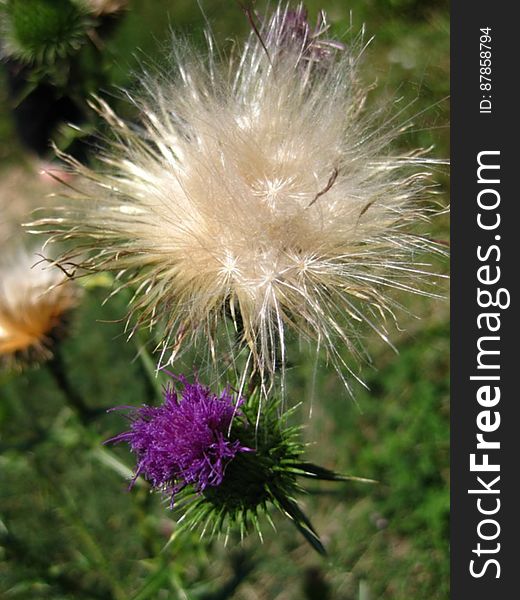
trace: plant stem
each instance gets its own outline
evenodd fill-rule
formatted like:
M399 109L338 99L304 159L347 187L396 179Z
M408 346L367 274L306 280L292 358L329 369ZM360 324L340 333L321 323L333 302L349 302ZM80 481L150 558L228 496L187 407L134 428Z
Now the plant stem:
M158 378L154 361L147 348L145 343L139 331L135 339L138 353L140 369L145 379L143 379L147 394L152 402L153 403L162 396L162 387Z
M68 405L72 408L79 418L82 423L87 423L101 412L89 408L74 386L70 383L64 361L59 346L57 346L52 359L46 363L49 371L58 387L64 395Z

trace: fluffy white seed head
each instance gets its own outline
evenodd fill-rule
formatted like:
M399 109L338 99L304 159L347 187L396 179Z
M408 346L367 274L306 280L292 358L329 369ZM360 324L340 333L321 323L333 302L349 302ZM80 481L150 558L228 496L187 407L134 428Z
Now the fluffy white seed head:
M207 57L175 42L172 73L146 83L146 92L133 100L140 110L143 125L138 128L122 121L101 101L98 106L116 137L101 158L105 166L102 172L69 161L88 183L70 197L57 216L39 221L40 228L77 244L62 260L88 270L115 270L121 282L135 290L132 312L138 325L155 325L161 333L165 359L174 358L178 350L199 338L208 342L215 357L220 323L230 323L250 350L251 363L268 381L285 359L286 330L317 341L339 365L338 343L354 351L357 344L356 324L365 321L386 336L379 325L391 311L389 288L417 291L415 283L423 267L416 265L416 255L433 245L410 232L410 227L428 215L424 201L429 182L421 152L393 155L390 146L399 131L388 123L376 128L374 115L363 112L367 89L357 81L360 44L349 47L321 38L326 28L323 18L315 31L307 25L301 8L294 12L281 8L249 38L240 55L219 66L211 41Z

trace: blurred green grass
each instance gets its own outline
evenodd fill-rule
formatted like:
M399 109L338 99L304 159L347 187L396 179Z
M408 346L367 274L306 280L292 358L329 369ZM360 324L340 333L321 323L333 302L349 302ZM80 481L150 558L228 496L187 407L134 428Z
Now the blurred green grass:
M312 398L312 417L306 429L310 459L333 469L379 480L377 485L354 483L338 488L324 485L311 490L304 503L330 551L328 559L317 558L282 519L276 519L277 533L265 529L265 544L252 537L240 549L233 539L226 549L219 541L206 546L189 539L160 553L171 532L171 521L159 498L148 494L145 485L126 493L126 483L119 470L132 459L124 448L114 451L122 465L111 464L100 443L123 426L118 415L103 416L86 429L69 409L45 367L14 376L0 375L0 595L14 599L133 598L166 598L264 600L420 600L449 598L448 493L448 359L448 303L424 298L398 299L421 320L401 316L401 329L390 332L401 354L397 354L366 332L373 365L364 364L360 373L370 389L355 386L356 403L348 398L330 366L319 364L314 392L311 384L315 360L307 354L289 370L289 397L293 402L305 401L300 417L306 420ZM327 9L334 33L345 31L352 17L354 32L365 22L368 36L376 35L366 54L363 75L367 83L378 82L370 101L402 96L403 118L418 116L402 142L410 147L434 145L434 156L448 157L449 21L446 2L407 0L333 0L321 3L313 0L306 3L312 16L320 8ZM151 393L133 343L126 343L121 322L125 307L118 299L101 306L106 290L92 290L77 314L73 336L63 346L71 381L94 407L150 402ZM164 64L170 28L202 41L203 18L193 0L136 1L109 48L113 56L111 80L130 86L144 55ZM219 43L229 48L228 38L243 38L249 24L235 2L206 1L202 2ZM6 98L0 86L0 176L23 159L9 122ZM447 239L447 219L443 216L431 228L436 238ZM443 204L446 200L447 173L436 173Z

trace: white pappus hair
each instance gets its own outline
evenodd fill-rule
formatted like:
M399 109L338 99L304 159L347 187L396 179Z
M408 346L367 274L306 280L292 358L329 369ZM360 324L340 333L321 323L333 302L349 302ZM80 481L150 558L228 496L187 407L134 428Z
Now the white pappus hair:
M164 360L173 360L179 349L196 340L205 340L217 358L220 323L230 323L250 355L250 364L268 382L285 361L288 329L325 347L340 372L343 368L338 343L356 353L358 323L367 323L385 339L384 319L393 312L390 288L414 292L426 269L417 259L424 251L435 250L435 244L409 230L419 220L427 219L433 208L426 200L431 184L427 167L437 161L423 157L422 150L394 155L390 146L402 129L387 123L376 125L377 118L364 108L368 90L357 78L361 42L348 46L322 38L326 28L323 14L316 29L310 29L301 6L294 10L279 6L272 17L253 31L238 57L221 66L210 38L208 55L202 56L183 44L174 44L172 71L167 78L148 79L142 95L131 99L139 107L142 121L138 128L123 121L101 100L97 104L115 136L101 157L105 169L95 170L68 159L81 178L76 191L69 191L66 204L49 217L38 220L38 228L74 246L60 258L63 265L75 263L88 272L102 270L116 271L119 288L129 287L135 292L131 306L132 324L154 326L160 333ZM233 347L233 336L226 336Z

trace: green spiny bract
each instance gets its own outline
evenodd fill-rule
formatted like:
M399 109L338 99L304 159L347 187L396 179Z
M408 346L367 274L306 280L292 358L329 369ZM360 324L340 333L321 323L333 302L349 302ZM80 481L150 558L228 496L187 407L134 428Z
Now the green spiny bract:
M259 411L260 394L256 393L242 406L242 417L233 420L230 438L239 439L241 444L255 450L238 454L227 466L223 480L219 486L208 487L200 494L191 488L186 488L179 494L177 508L183 515L179 520L181 528L200 529L203 535L213 536L222 534L227 538L232 532L238 532L242 538L253 529L262 537L260 519L263 515L274 528L269 512L273 505L290 519L311 545L321 554L326 552L310 521L299 507L296 498L304 492L297 479L301 477L338 481L347 479L328 470L303 462L301 458L305 447L301 440L301 427L288 425L291 410L280 416L279 402L271 401Z

